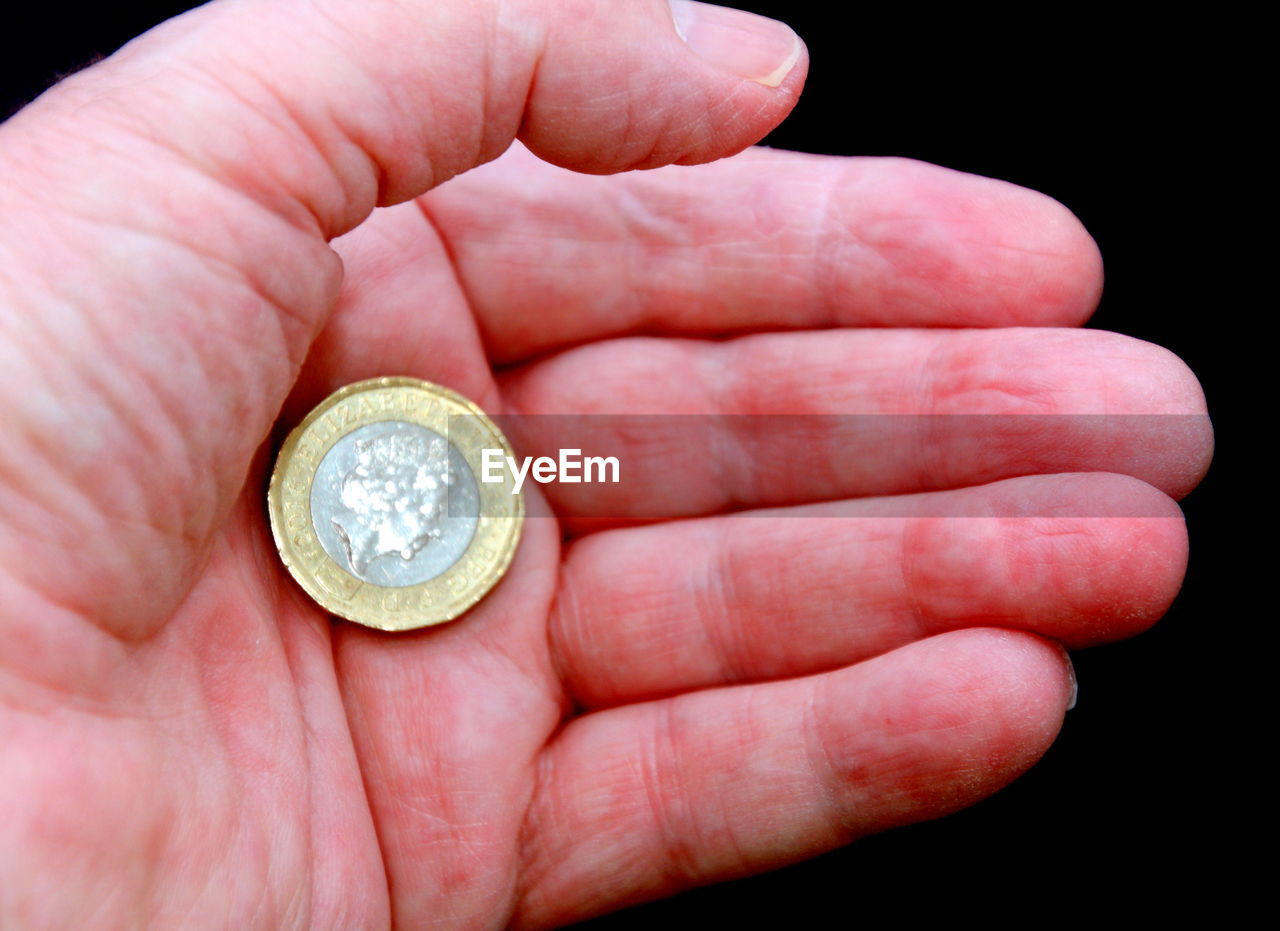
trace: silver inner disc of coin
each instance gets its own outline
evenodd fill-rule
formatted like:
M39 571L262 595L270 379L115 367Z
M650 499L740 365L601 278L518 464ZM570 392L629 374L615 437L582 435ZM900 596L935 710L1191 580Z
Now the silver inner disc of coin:
M401 421L385 421L362 426L339 440L322 459L315 476L310 499L313 527L326 553L341 567L363 581L383 587L402 587L422 583L447 571L466 551L475 533L479 515L479 494L475 477L461 453L445 437L419 424Z

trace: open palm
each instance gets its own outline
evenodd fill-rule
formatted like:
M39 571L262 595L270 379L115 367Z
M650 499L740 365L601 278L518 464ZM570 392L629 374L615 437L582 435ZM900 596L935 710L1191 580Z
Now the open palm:
M992 792L1034 762L1054 737L1072 691L1060 648L1123 637L1155 621L1177 590L1185 558L1184 530L1173 500L1196 484L1210 450L1198 385L1164 350L1110 334L1062 329L1088 317L1101 284L1096 249L1069 213L1032 192L911 162L829 159L756 150L710 165L600 178L554 168L520 148L439 188L433 185L502 150L516 132L543 157L591 172L710 160L754 141L788 110L803 76L799 65L777 85L745 80L690 55L671 28L665 2L612 7L609 22L547 4L394 5L217 4L168 26L24 110L0 135L5 225L0 241L0 394L13 417L0 473L0 915L35 926L546 926L804 857L872 831L947 812ZM269 438L343 383L402 373L449 385L493 413L890 414L889 443L826 432L719 461L634 444L615 454L663 488L671 521L591 533L574 523L572 498L534 489L524 538L505 581L457 623L391 636L334 622L291 583L271 548L263 497ZM339 61L315 61L341 35Z

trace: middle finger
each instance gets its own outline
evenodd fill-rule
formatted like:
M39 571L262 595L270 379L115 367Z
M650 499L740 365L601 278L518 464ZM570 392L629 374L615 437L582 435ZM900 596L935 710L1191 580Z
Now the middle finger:
M524 413L503 423L522 455L556 457L562 448L619 460L617 483L549 483L544 488L558 512L583 526L582 519L662 519L870 495L892 495L970 486L1020 475L1109 471L1134 476L1177 498L1191 489L1206 469L1212 443L1202 392L1189 369L1166 349L1100 330L1022 329L1018 330L842 330L754 335L724 342L631 338L579 348L500 375L499 386L508 410Z

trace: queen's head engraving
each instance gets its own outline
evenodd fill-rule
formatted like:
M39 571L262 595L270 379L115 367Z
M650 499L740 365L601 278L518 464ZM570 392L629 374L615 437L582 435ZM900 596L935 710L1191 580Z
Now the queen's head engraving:
M428 437L389 431L361 439L355 445L355 465L341 477L340 493L343 509L330 520L346 551L349 565L356 574L364 578L371 563L384 555L406 561L442 535L451 478L448 442L440 436Z

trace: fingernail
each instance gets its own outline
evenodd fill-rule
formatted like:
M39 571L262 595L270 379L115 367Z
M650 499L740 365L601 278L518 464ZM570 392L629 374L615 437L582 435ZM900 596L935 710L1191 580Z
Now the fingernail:
M784 23L748 12L689 0L669 0L676 31L692 51L707 62L739 76L770 87L777 87L787 76L800 58L802 45L796 34Z
M1076 707L1078 694L1078 682L1074 667L1069 654L1064 650L1066 662L1066 667L1070 681L1070 695L1068 703L1066 707L1066 711L1070 711Z

